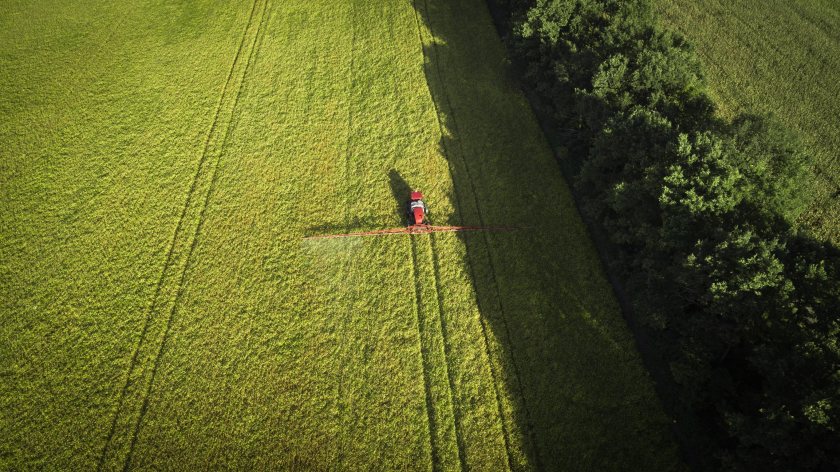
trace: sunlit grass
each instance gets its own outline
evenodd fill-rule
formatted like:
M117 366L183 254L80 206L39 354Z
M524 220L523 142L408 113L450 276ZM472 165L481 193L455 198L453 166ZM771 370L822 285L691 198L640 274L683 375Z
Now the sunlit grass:
M239 5L134 3L110 6L18 4L2 17L0 163L0 280L3 296L0 462L7 468L276 469L529 469L666 470L677 465L664 417L563 179L524 99L505 76L503 51L482 1L259 1ZM511 233L303 241L304 234L401 225L402 188L422 188L431 206L433 222L519 226Z

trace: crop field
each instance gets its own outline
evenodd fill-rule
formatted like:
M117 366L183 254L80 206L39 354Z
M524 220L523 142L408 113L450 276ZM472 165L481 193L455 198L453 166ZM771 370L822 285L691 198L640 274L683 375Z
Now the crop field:
M819 236L840 244L840 82L837 75L840 70L840 2L833 0L755 0L732 2L717 0L659 0L659 7L666 23L680 31L693 43L704 62L713 94L721 105L723 114L730 116L741 111L770 113L787 126L800 132L807 149L815 158L815 181L810 187L814 200L800 222Z
M241 2L139 0L108 2L70 1L5 1L0 14L0 436L0 469L107 470L279 470L681 470L669 427L567 187L525 100L507 77L503 50L482 0L260 0ZM312 240L304 236L400 226L402 208L409 188L423 189L435 224L511 225L514 231Z

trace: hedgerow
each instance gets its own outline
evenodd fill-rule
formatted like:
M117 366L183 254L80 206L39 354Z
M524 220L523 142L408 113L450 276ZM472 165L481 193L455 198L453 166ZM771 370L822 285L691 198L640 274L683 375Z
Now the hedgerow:
M636 319L655 335L657 351L667 358L670 381L678 387L670 400L682 405L706 425L690 433L707 437L702 441L714 449L713 459L701 467L743 470L840 470L840 322L840 252L828 243L817 241L791 224L804 206L810 159L794 135L765 116L741 115L730 121L719 118L706 90L702 68L690 45L681 36L660 27L649 0L512 0L493 3L497 19L532 100L554 129L572 130L580 161L576 179L580 205L590 222L608 235L614 273L618 274Z

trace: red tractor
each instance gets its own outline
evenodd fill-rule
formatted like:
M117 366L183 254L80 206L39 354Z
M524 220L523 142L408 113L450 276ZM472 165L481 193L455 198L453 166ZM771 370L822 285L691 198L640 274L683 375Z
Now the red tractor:
M418 191L412 191L410 197L407 207L407 221L409 226L428 225L428 208L423 200L423 194Z
M306 236L305 240L371 236L400 235L416 235L440 232L494 231L509 231L515 228L507 227L479 226L433 226L429 220L429 210L423 199L423 194L418 191L412 191L407 205L406 212L407 227L381 229L368 231L362 231L339 234L325 234Z

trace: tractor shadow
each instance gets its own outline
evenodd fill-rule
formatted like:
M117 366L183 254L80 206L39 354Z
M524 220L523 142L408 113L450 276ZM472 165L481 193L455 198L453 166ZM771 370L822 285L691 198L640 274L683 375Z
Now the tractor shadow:
M324 224L307 227L304 231L304 237L334 234L340 234L383 229L393 226L393 219L377 217L362 217L354 216L345 224ZM388 173L389 185L394 202L394 214L399 216L400 225L405 226L409 224L406 209L409 196L413 188L397 170L392 168Z
M561 173L536 122L502 60L504 49L487 15L486 21L474 18L478 2L412 0L425 59L424 74L441 130L439 151L447 159L453 190L448 197L454 212L438 224L495 226L502 225L524 229L507 233L478 232L457 234L465 250L464 271L468 274L481 320L484 342L506 440L508 466L515 470L670 470L678 468L674 444L649 379L637 355L634 344ZM396 171L389 175L399 213L410 188ZM462 404L460 414L467 414L470 407Z
M351 233L365 231L378 230L394 226L393 218L388 218L352 215L348 222L340 224L323 224L309 227L304 230L304 237L323 235ZM394 214L399 216L400 225L404 226L408 224L406 210L406 203L412 188L399 172L393 168L388 171L389 185L394 201Z
M401 224L404 225L408 225L408 220L406 210L406 202L412 190L412 188L396 169L390 169L388 176L389 176L389 184L395 204L395 213L399 215Z

